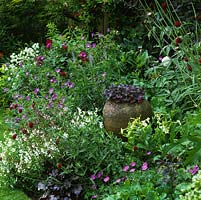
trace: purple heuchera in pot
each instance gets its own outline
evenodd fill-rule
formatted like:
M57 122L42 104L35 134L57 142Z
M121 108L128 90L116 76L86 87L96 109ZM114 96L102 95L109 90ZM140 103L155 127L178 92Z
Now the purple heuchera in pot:
M108 100L113 101L117 103L142 103L145 98L145 94L143 89L137 86L122 84L118 85L111 85L107 90L106 88L103 94L106 98Z

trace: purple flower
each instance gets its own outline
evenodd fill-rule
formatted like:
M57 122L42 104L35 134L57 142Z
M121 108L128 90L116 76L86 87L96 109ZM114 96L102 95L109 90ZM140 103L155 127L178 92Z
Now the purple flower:
M49 90L49 94L52 94L54 90L55 89L51 88Z
M8 92L9 89L8 88L4 88L4 91L5 93Z
M199 170L199 169L198 165L195 165L193 169L189 169L188 171L193 175L195 175Z
M52 44L52 40L48 39L46 41L46 48L49 49L51 48Z
M96 47L96 43L94 41L92 44L91 42L91 47L94 48Z
M91 35L92 39L95 35L94 32L92 32Z
M26 96L26 100L29 101L30 100L30 96Z
M82 59L87 57L87 53L83 51L79 53L79 57L82 58Z
M91 44L89 43L87 43L86 46L86 48L91 48Z
M35 88L34 91L35 94L37 95L39 91L39 88Z
M64 85L68 87L69 88L73 88L74 87L74 83L72 83L69 79Z
M50 79L51 84L52 83L56 83L58 81L53 77L54 78Z
M93 173L90 177L91 180L95 180L96 179L96 175L94 174Z
M24 73L27 75L25 76L29 76L29 72Z
M127 170L128 172L129 166L127 165L125 166L124 166L122 171L126 172Z
M23 63L21 62L20 61L19 66L22 67Z
M145 161L141 167L141 170L144 171L148 169L148 163L146 162Z
M151 155L151 153L153 152L149 151L145 154L147 155Z
M106 176L103 180L105 183L109 181L110 177L108 176Z
M52 96L52 100L56 100L57 98L57 94L54 93Z

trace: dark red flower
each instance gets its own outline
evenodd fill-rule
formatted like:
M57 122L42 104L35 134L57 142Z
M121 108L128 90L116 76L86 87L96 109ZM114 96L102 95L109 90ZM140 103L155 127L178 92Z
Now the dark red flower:
M186 62L188 62L188 58L186 57L185 57L182 59Z
M136 151L138 150L138 147L137 146L133 146L133 150Z
M197 20L200 21L201 21L201 15L199 15L198 17L197 15Z
M21 130L23 134L27 134L27 130L24 128Z
M13 107L15 110L18 106L18 104L14 104Z
M201 58L198 59L199 64L201 64Z
M64 77L68 76L67 75L67 73L63 71L59 73L61 74L60 75Z
M68 48L67 45L63 44L62 47L63 49L67 49Z
M11 138L15 140L17 136L17 134L13 134L12 136L13 137Z
M175 41L176 41L176 46L177 46L182 42L181 38L177 37Z
M62 168L62 163L57 163L57 168L60 169Z
M188 65L187 67L188 71L192 71L192 66Z
M28 125L29 128L33 128L34 125L33 122L29 122Z
M175 21L174 25L177 27L180 27L181 26L181 22L179 21Z
M52 44L52 40L48 39L46 41L46 48L49 49L51 48Z
M162 8L165 9L167 8L167 2L163 2L161 5Z
M20 113L22 113L22 108L19 108L18 111Z

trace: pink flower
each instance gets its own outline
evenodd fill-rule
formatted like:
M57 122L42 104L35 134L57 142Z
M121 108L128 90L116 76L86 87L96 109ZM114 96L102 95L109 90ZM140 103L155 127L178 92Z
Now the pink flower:
M96 179L96 175L94 174L90 176L91 181L92 180L95 180Z
M131 168L129 172L135 172L135 168L132 168L132 170Z
M151 155L151 151L149 151L145 154L147 155Z
M127 165L125 166L124 166L122 171L126 172L127 170L128 172L129 166Z
M109 181L110 177L109 179L109 176L106 176L103 180L105 183Z
M130 165L132 167L136 166L136 162L131 162Z
M199 169L198 165L195 165L193 169L189 169L188 171L193 175L195 175L199 170Z
M146 162L145 161L141 167L141 170L144 171L148 169L148 163Z
M120 183L121 181L120 177L119 179L116 180L116 183Z

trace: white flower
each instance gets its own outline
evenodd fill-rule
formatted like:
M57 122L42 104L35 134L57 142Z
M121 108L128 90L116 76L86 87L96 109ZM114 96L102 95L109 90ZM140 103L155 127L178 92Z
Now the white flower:
M165 56L162 60L162 65L166 67L167 65L168 67L171 63L171 58L167 56Z

